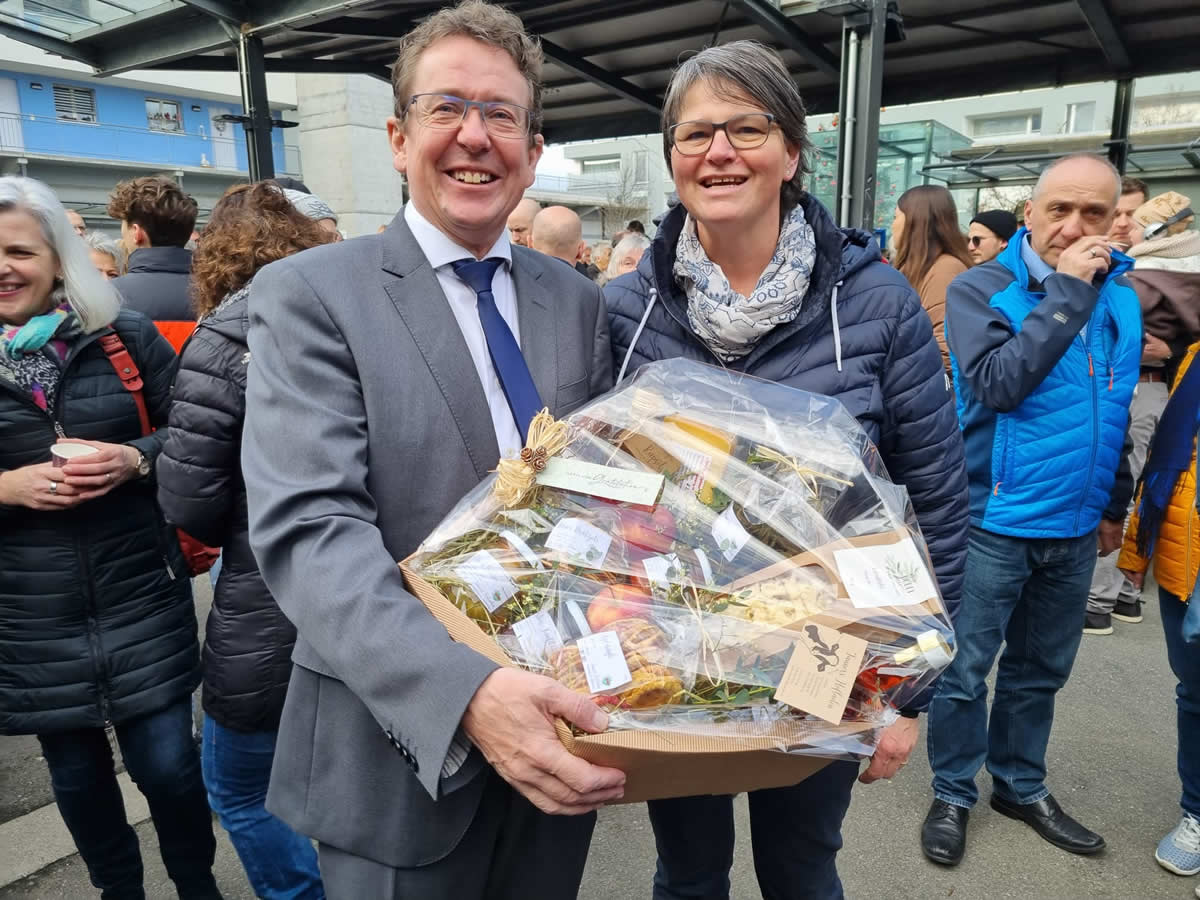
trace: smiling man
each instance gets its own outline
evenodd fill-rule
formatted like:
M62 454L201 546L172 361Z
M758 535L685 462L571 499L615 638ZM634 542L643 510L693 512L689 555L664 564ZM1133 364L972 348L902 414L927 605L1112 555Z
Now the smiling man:
M1045 784L1047 749L1057 691L1067 682L1079 644L1095 557L1117 549L1133 482L1119 467L1141 352L1141 321L1136 294L1123 276L1132 261L1113 249L1109 234L1121 190L1118 172L1104 158L1083 154L1061 158L1043 172L1025 209L1026 224L998 257L959 276L948 289L946 327L968 465L971 525L962 600L956 621L957 657L943 676L929 711L928 746L935 798L922 829L922 851L933 861L952 866L964 854L967 816L978 798L975 777L984 762L993 779L991 806L1001 814L1027 823L1050 844L1080 855L1102 851L1105 840L1063 812ZM989 724L986 678L1003 644Z
M496 665L452 639L406 588L397 566L499 459L520 451L531 417L545 405L559 417L611 385L611 352L601 291L562 263L510 243L505 221L531 183L541 151L541 51L512 13L477 1L434 13L404 38L393 74L395 116L387 124L396 169L407 177L412 200L384 232L304 252L266 267L255 278L251 294L250 367L243 455L252 544L268 587L298 631L293 672L280 730L267 808L318 842L322 876L330 899L575 897L598 807L623 795L624 774L570 756L555 736L556 716L592 732L604 729L607 718L593 703L549 678Z

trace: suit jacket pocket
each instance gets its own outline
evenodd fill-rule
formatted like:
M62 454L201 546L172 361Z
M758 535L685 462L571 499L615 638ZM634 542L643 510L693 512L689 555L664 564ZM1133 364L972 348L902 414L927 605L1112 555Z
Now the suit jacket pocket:
M590 399L589 394L589 379L585 374L583 378L565 385L559 385L557 389L554 409L557 417L564 416Z

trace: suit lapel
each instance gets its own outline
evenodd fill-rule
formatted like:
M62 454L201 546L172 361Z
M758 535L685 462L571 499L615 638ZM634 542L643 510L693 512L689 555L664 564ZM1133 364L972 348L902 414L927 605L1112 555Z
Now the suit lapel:
M531 258L531 252L515 246L512 250L513 278L517 302L521 349L543 404L555 413L558 376L557 343L557 306L542 280L544 270Z
M434 272L404 220L401 214L383 234L383 286L412 337L451 412L477 476L482 479L495 465L499 451L485 394L459 326Z

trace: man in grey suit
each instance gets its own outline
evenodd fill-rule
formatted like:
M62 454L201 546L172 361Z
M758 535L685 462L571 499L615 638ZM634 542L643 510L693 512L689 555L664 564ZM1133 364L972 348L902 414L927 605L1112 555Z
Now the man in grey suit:
M451 638L404 585L396 561L410 554L461 497L506 455L519 451L535 406L561 415L611 387L611 355L602 293L570 267L510 243L504 222L529 185L541 151L540 48L505 10L475 0L438 12L405 37L394 72L396 115L387 123L396 168L407 176L412 200L384 233L315 249L265 267L253 281L243 468L249 497L251 540L266 582L298 633L267 808L317 842L327 895L335 900L406 898L567 898L577 893L597 808L623 795L624 774L567 755L552 729L557 716L591 732L604 729L607 717L592 702L546 677L496 666Z

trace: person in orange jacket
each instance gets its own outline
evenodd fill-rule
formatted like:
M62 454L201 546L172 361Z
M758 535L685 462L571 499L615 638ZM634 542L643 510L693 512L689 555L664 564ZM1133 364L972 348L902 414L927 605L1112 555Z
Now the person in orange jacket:
M1138 589L1152 561L1158 584L1162 619L1170 666L1177 680L1178 771L1182 786L1181 806L1183 813L1180 823L1158 843L1155 857L1161 866L1179 875L1200 874L1200 757L1194 751L1200 739L1200 646L1185 641L1182 626L1200 568L1200 527L1196 505L1196 438L1200 409L1200 365L1192 366L1200 346L1198 342L1189 347L1155 435L1117 565Z

